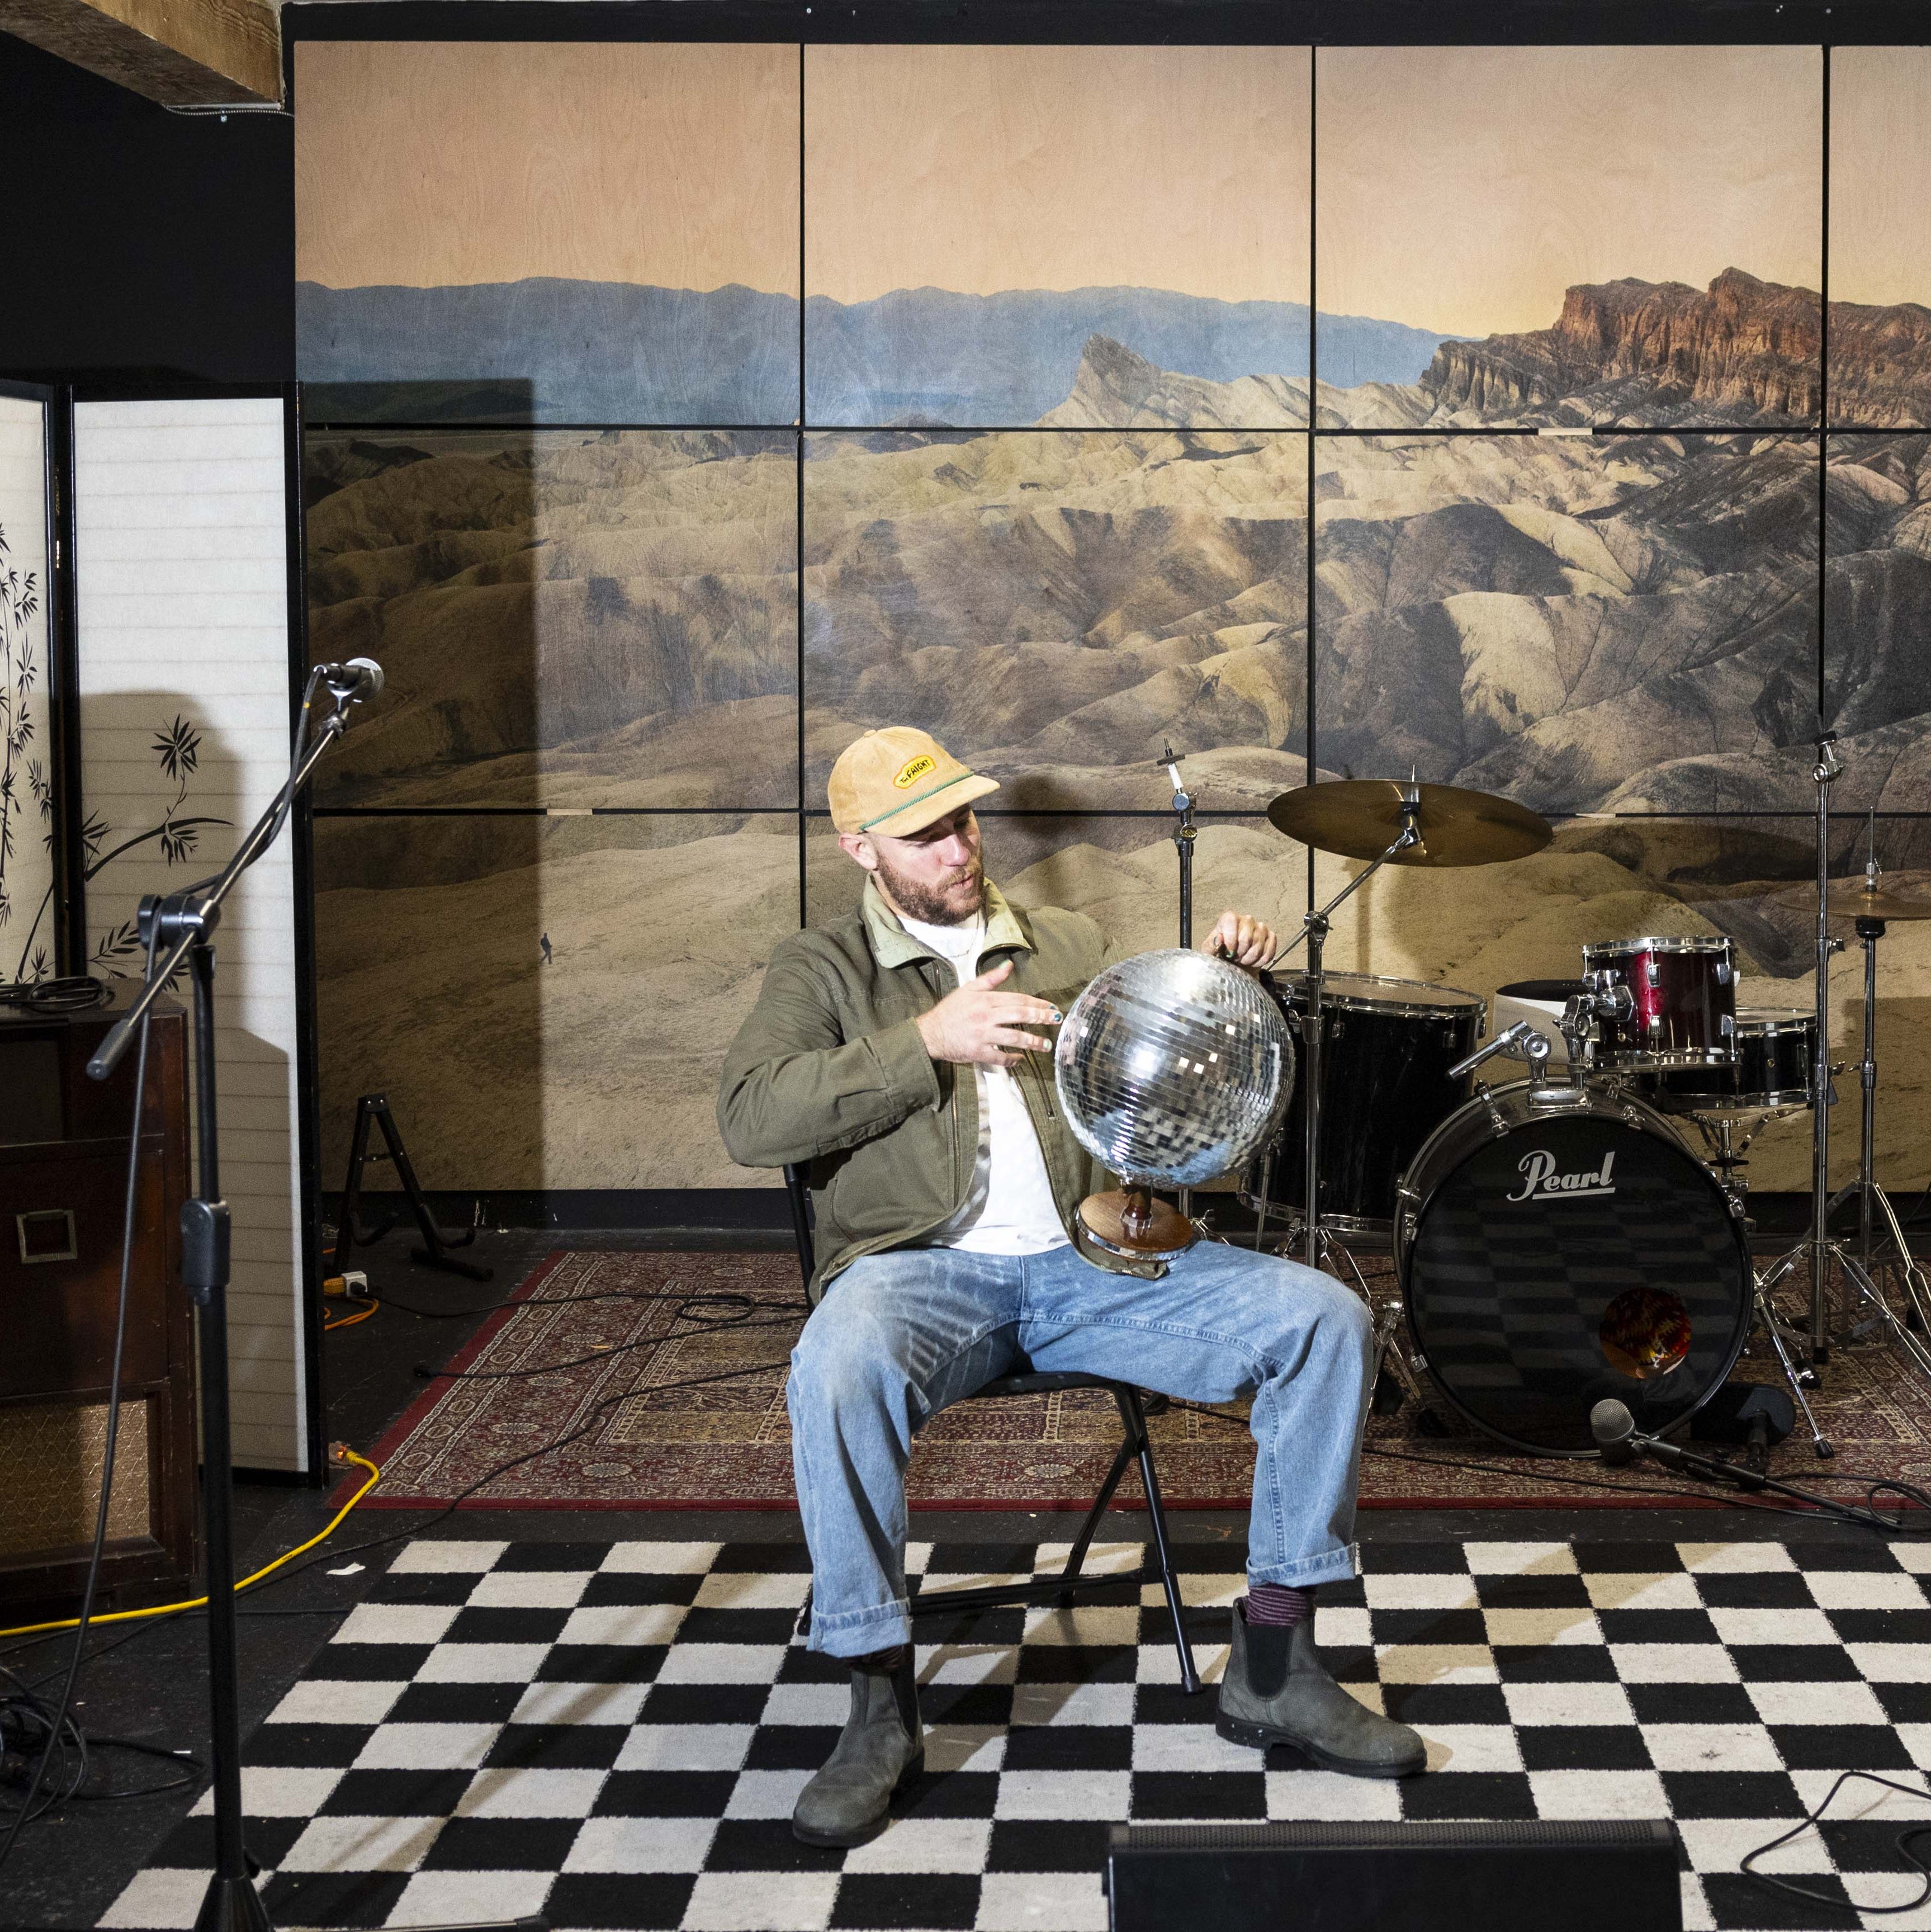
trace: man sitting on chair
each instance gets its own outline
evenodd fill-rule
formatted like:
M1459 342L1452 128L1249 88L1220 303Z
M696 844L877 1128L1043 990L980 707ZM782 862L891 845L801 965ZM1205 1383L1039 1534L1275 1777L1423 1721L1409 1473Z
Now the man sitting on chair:
M1045 1034L1108 957L1106 938L1091 919L1064 910L1015 908L984 876L973 801L998 789L921 731L896 728L864 735L838 759L828 791L841 850L868 874L858 910L775 948L757 1004L726 1056L718 1112L733 1158L751 1167L811 1162L818 1267L787 1389L797 1492L814 1574L810 1642L851 1667L850 1714L830 1758L799 1795L793 1830L808 1844L849 1846L884 1828L893 1792L923 1761L904 1566L907 1466L913 1436L933 1414L1024 1362L1039 1371L1083 1371L1204 1403L1249 1395L1258 1454L1249 1537L1247 1595L1236 1607L1216 1728L1238 1742L1293 1744L1327 1768L1394 1778L1421 1769L1426 1751L1415 1732L1369 1709L1333 1681L1314 1645L1313 1588L1355 1573L1353 1534L1360 1450L1371 1373L1371 1322L1360 1300L1327 1275L1290 1262L1204 1240L1162 1262L1133 1261L1091 1244L1075 1216L1078 1202L1105 1182L1059 1115ZM1252 968L1270 961L1277 943L1264 923L1225 912L1202 947Z

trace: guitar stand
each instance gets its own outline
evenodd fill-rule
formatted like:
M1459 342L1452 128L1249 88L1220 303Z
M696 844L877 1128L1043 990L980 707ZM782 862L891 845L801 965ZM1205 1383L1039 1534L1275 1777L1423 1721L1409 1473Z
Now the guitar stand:
M359 1096L335 1244L326 1272L340 1276L353 1245L370 1246L398 1224L394 1220L373 1233L358 1228L363 1171L368 1163L387 1160L394 1164L424 1244L411 1250L411 1262L481 1282L492 1279L493 1268L452 1258L447 1250L471 1246L476 1236L474 1226L457 1236L437 1228L384 1094ZM379 1124L386 1150L370 1150L371 1123Z

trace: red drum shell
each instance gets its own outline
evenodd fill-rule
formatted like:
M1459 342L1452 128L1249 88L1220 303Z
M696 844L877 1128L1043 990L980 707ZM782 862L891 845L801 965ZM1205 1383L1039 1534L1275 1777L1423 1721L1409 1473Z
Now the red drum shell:
M1735 1018L1735 945L1727 935L1690 938L1648 938L1587 945L1582 949L1585 972L1598 990L1627 986L1635 1005L1629 1020L1599 1019L1594 1058L1598 1066L1644 1070L1727 1065L1733 1060Z

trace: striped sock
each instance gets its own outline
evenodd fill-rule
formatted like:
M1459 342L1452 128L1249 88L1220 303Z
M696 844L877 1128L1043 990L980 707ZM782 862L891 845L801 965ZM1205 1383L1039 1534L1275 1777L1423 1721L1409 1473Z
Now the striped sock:
M1312 1619L1315 1611L1315 1594L1312 1588L1263 1582L1252 1584L1243 1605L1243 1620L1250 1626L1293 1626Z

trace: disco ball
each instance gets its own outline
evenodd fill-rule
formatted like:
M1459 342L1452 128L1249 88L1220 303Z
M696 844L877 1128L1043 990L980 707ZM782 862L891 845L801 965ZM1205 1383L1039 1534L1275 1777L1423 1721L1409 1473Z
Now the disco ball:
M1274 1126L1292 1084L1295 1056L1282 1010L1252 974L1228 962L1184 950L1165 950L1138 955L1102 970L1075 1000L1060 1030L1054 1053L1056 1083L1064 1116L1078 1142L1110 1171L1143 1185L1190 1188L1218 1178L1244 1162Z

